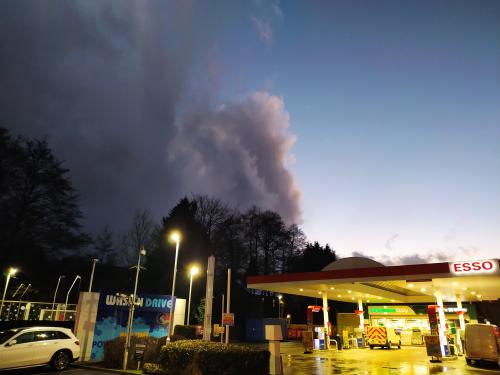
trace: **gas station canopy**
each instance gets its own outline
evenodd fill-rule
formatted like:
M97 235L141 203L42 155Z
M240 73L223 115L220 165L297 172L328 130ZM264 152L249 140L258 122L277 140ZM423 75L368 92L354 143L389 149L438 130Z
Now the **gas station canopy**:
M359 257L342 258L325 267L322 271L256 276L247 276L247 287L279 293L319 298L324 294L331 300L355 303L361 300L366 303L400 304L413 303L432 303L436 301L436 295L440 293L444 302L453 302L459 297L461 301L476 302L487 300L496 300L500 298L500 268L498 259L493 259L394 266L385 266L371 259Z

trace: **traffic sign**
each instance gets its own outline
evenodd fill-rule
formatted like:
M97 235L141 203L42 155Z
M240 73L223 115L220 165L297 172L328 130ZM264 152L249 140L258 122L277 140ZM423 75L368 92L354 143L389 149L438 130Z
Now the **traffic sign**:
M231 326L231 327L234 326L234 313L224 313L222 319L222 325Z

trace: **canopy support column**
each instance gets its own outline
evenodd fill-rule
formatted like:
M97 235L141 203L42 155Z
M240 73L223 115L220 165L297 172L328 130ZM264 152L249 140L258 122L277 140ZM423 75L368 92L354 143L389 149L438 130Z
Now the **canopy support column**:
M461 297L459 293L457 293L456 296L457 307L458 311L457 312L459 320L460 330L457 330L456 339L457 347L459 355L463 354L463 349L462 336L464 332L465 328L465 324L464 313L462 305Z
M465 325L464 314L459 312L458 317L459 317L460 329L462 331L464 331L465 327ZM457 293L456 296L457 308L461 310L463 308L461 299L460 294Z
M445 318L443 301L441 292L437 291L435 294L438 307L439 327L439 331L438 329L442 357L445 357L445 351L444 346L447 341L446 340L445 332L446 326L446 322Z
M329 333L328 327L329 323L328 306L327 292L323 292L322 294L323 306L323 317L324 321L325 339L325 349L329 349L329 337L328 333Z
M359 318L360 322L359 327L362 334L364 331L364 316L362 299L360 297L358 300L358 304Z

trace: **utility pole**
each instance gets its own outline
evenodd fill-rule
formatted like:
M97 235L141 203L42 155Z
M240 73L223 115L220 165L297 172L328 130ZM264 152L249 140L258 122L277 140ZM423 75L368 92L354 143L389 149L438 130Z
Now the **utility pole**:
M169 317L169 325L167 337L167 343L169 343L174 329L175 302L175 289L176 281L177 265L179 249L180 239L180 233L175 233L170 237L175 241L176 245L175 250L175 257L173 275L170 310Z
M229 267L228 271L227 284L227 292L226 309L226 313L229 314L230 312L230 299L231 279L231 270ZM229 325L226 325L226 330L225 343L228 344L229 342Z
M143 248L139 253L137 266L136 267L136 274L135 279L134 290L133 294L129 300L129 315L127 325L127 331L126 336L124 356L123 363L123 370L127 370L128 358L128 353L130 349L130 338L132 330L134 313L136 304L137 296L137 290L140 270L141 268L141 256L146 256L146 252Z
M224 327L223 325L224 307L224 302L225 298L224 294L222 294L222 298L221 313L221 322L220 326L223 327ZM224 333L219 334L221 335L220 342L223 343L224 341Z
M214 277L215 259L214 255L208 258L207 271L206 294L205 295L205 309L203 331L203 341L210 341L211 337L212 327L211 329L212 319L212 314L213 292Z

